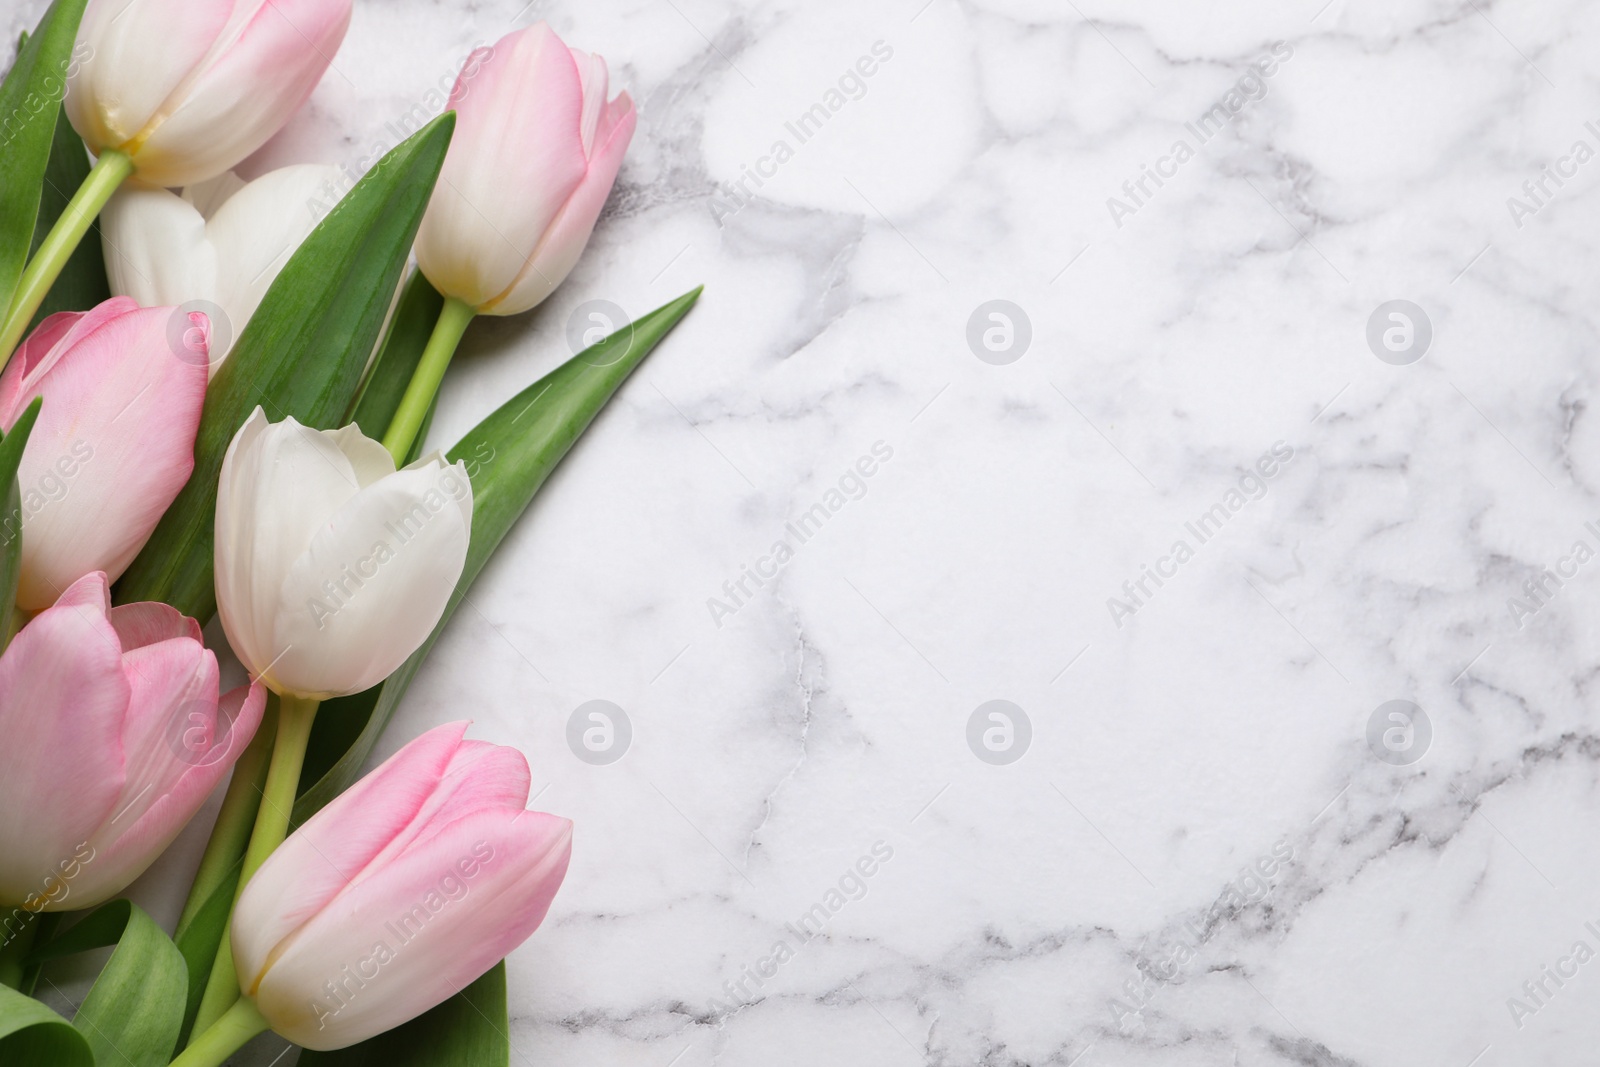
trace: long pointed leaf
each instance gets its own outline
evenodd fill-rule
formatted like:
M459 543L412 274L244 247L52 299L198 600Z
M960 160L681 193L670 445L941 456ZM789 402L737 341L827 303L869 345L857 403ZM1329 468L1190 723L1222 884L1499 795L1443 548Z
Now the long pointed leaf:
M698 288L599 342L518 394L477 425L447 455L467 464L474 500L471 538L465 568L440 622L425 643L381 686L324 704L311 739L294 814L295 824L303 821L357 779L364 762L422 662L490 556L550 474L625 379L698 300Z
M28 35L0 89L0 309L8 307L26 260L39 211L40 193L51 153L53 137L77 31L86 0L55 0L32 35Z
M274 422L291 416L307 426L329 429L341 423L375 345L454 128L454 112L446 112L386 155L312 232L278 275L207 392L191 478L117 586L118 601L161 600L196 618L207 619L214 612L213 537L218 472L231 438L258 404Z

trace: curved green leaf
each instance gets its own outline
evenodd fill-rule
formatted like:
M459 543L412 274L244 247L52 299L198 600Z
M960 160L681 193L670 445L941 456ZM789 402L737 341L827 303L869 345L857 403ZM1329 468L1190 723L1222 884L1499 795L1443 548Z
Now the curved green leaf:
M522 391L477 425L448 454L448 459L466 462L474 496L471 538L465 567L442 618L426 642L383 684L355 695L326 702L318 716L309 745L293 819L297 825L353 783L419 667L491 555L556 466L631 372L697 301L699 287L607 337Z
M503 961L453 997L414 1020L360 1044L332 1052L302 1052L298 1067L507 1067L510 1054L505 969Z
M126 900L116 900L99 908L34 953L34 961L41 962L115 944L115 949L72 1021L94 1054L90 1062L115 1067L163 1067L173 1054L183 1016L186 987L185 964L175 945L144 911ZM52 1060L24 1060L15 1062L56 1063Z
M28 255L39 211L41 194L76 36L86 0L55 0L31 35L21 45L15 62L0 87L0 308L8 307ZM69 198L77 187L65 191Z
M96 1059L87 1041L71 1024L42 1003L5 986L0 986L0 1063L22 1065L49 1065L53 1067L95 1067Z
M376 343L453 132L455 113L446 112L395 148L363 177L306 239L278 275L208 389L196 443L194 473L116 588L117 602L162 601L197 619L208 619L214 610L213 541L217 478L227 446L257 404L275 422L291 416L307 426L330 429L342 422Z

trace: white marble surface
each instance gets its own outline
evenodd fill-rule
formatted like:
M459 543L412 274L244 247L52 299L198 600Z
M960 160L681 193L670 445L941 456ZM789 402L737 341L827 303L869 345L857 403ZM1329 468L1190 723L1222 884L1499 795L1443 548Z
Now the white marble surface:
M606 298L636 315L703 281L702 303L620 393L504 545L393 722L383 754L434 723L471 715L476 736L521 746L533 761L539 805L577 820L572 872L544 928L511 958L513 1064L704 1065L1582 1065L1600 1040L1600 961L1562 963L1580 940L1600 952L1600 741L1594 725L1600 560L1586 563L1519 626L1509 602L1600 525L1600 429L1595 420L1600 162L1586 161L1518 221L1506 202L1580 140L1600 150L1600 9L1577 0L1198 4L1039 0L565 2L360 0L350 35L310 106L251 166L364 157L469 47L544 16L574 45L602 52L640 105L640 129L607 216L579 270L540 311L472 327L445 390L433 437L442 445L567 354L564 324L578 303ZM880 440L893 457L720 628L707 606ZM770 978L727 992L878 841L893 854ZM567 749L566 718L591 698L624 707L635 737L618 763L592 767ZM1009 366L980 362L965 340L969 315L991 298L1015 302L1031 320L1032 346ZM993 767L967 747L968 716L993 698L1024 708L1034 735L1023 759ZM1367 318L1395 298L1423 307L1434 335L1421 361L1391 366L1368 349ZM1434 738L1418 763L1383 763L1365 739L1374 709L1397 698L1425 708ZM879 41L893 53L804 145L785 129ZM1187 528L1276 445L1293 456L1203 545ZM1118 627L1106 602L1182 538L1194 553ZM1282 41L1272 75L1204 145L1188 129ZM794 151L741 207L728 190L781 139ZM1158 164L1174 175L1135 201L1119 188ZM1194 158L1160 163L1183 137Z

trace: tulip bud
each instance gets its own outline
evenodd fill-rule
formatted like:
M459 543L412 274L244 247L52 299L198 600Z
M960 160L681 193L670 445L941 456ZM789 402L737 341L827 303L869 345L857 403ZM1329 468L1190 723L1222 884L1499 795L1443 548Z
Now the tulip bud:
M232 648L252 674L280 694L321 700L365 690L387 677L425 640L441 617L464 567L471 529L472 491L464 463L449 464L436 452L396 472L390 453L354 426L319 432L290 419L270 425L259 406L231 442L220 472L215 529L215 571L219 615Z
M239 898L232 924L232 944L241 988L276 1033L303 1047L321 1051L345 1047L400 1025L457 993L523 942L542 922L569 866L572 824L568 819L525 810L530 781L527 763L517 750L463 738L467 723L451 723L422 735L310 819L267 859Z
M211 319L210 372L214 375L283 266L319 221L318 208L341 175L338 167L321 164L304 164L277 169L247 183L228 173L178 193L133 182L123 185L105 207L100 218L108 280L114 293L131 297L144 306L204 304Z
M140 179L154 186L186 186L226 172L265 143L309 96L342 41L350 16L352 0L90 0L79 27L78 42L83 57L69 77L64 107L71 124L97 155L112 149L128 154Z
M49 607L66 587L90 571L104 571L114 581L132 561L193 470L193 451L206 385L208 321L204 315L176 316L173 308L140 308L129 298L107 300L89 312L60 313L46 318L22 345L0 376L0 426L8 433L35 396L44 401L18 470L23 538L17 603L28 611ZM2 529L0 541L16 536L16 530Z
M529 309L545 299L569 274L586 244L615 179L637 119L627 93L607 102L607 69L603 59L568 47L542 22L503 37L493 48L474 53L459 75L447 106L458 113L455 133L415 243L419 267L436 289L483 314L510 315Z
M32 911L60 911L92 907L117 895L153 862L204 802L253 736L264 709L265 689L244 686L220 697L217 659L201 643L200 625L168 606L149 602L110 607L107 576L99 572L83 576L17 634L0 660L0 810L9 813L0 823L0 905Z

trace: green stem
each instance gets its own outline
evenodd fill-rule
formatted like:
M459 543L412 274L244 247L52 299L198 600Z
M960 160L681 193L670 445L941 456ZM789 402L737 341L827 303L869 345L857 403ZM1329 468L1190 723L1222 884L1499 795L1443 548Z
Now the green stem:
M252 1038L271 1028L250 998L241 998L193 1041L184 1052L171 1062L171 1067L218 1067Z
M15 925L20 927L11 932L9 938L0 948L0 983L13 989L20 989L26 972L26 958L34 943L37 931L38 913L25 909L15 909L21 913L15 917Z
M0 334L0 368L7 361L66 263L101 210L122 182L134 172L134 163L128 155L116 150L106 150L99 158L49 232L21 276Z
M453 297L447 297L423 354L382 442L399 466L403 464L426 417L460 339L476 313L470 306Z
M199 865L177 926L178 931L185 929L243 856L259 811L260 798L265 790L277 723L277 697L269 695L266 713L254 737L236 763L212 832Z
M284 695L279 699L279 721L270 765L254 827L245 853L235 897L235 904L252 876L286 836L311 730L319 704L316 700ZM231 937L225 932L220 944L195 1021L193 1032L203 1034L235 1004L240 992L231 946Z

